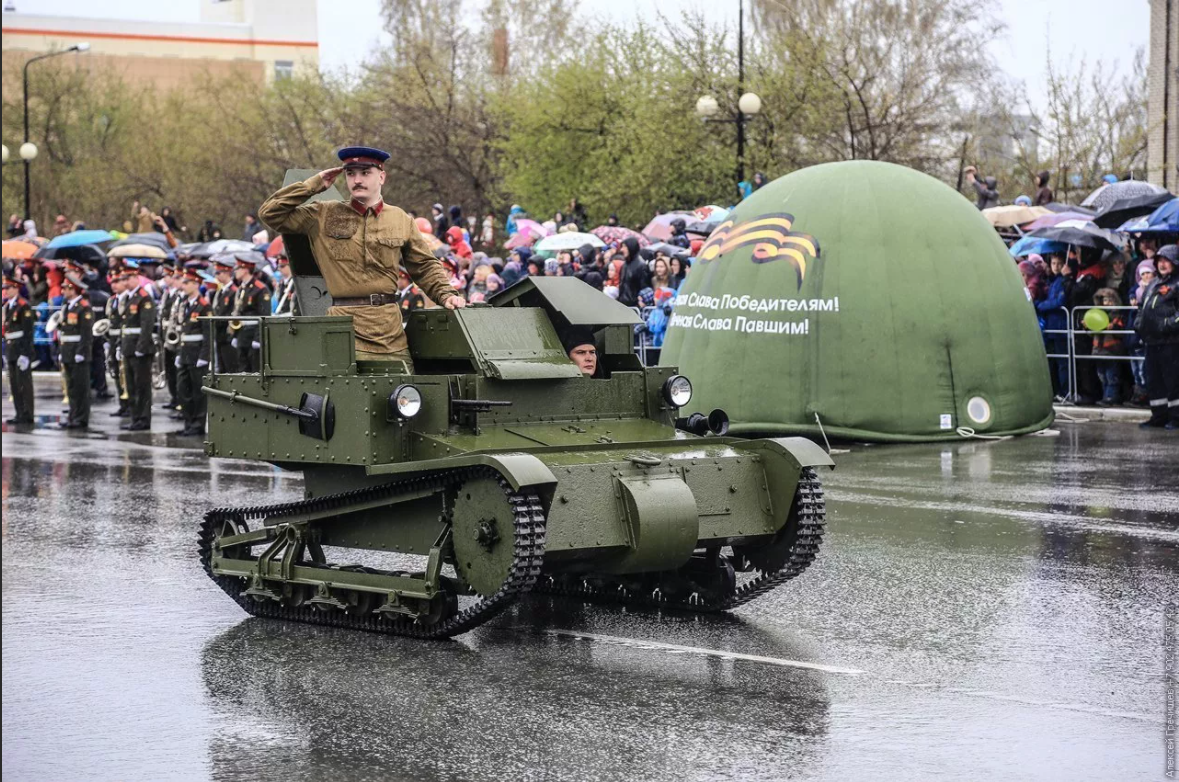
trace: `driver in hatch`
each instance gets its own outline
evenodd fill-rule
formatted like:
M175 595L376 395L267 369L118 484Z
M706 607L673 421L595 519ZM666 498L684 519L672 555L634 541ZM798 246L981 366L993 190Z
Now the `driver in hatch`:
M408 374L414 371L399 307L398 276L403 267L430 299L452 310L466 306L466 300L449 285L447 276L411 218L401 208L383 203L381 189L387 178L382 164L391 156L385 151L366 147L346 147L337 152L342 165L280 189L262 204L257 215L273 232L306 234L333 302L327 314L352 316L357 360L402 361ZM308 204L302 202L330 187L343 172L350 201L324 201Z
M573 327L566 331L562 336L562 343L567 352L569 357L580 369L585 376L592 377L596 375L598 367L598 356L595 341L592 331L586 328Z

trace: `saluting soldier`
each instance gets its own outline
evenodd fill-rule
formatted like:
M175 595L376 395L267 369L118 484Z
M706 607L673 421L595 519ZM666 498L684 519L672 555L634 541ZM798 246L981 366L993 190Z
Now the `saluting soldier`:
M201 390L209 362L209 321L202 319L212 313L211 303L199 293L202 280L197 270L190 269L183 272L182 291L186 297L182 303L183 314L180 349L175 361L178 372L178 386L185 425L181 435L204 435L205 397Z
M231 346L237 349L240 357L241 372L259 372L261 367L260 342L260 323L255 319L271 315L271 291L256 275L256 260L245 253L235 255L237 264L234 272L238 287L235 297L234 315L247 320L232 338Z
M342 166L323 171L302 182L294 183L277 191L259 209L259 218L275 232L306 235L334 303L327 314L352 316L357 360L402 361L407 372L412 372L412 362L402 321L397 281L403 266L431 299L450 309L465 307L466 301L449 285L448 278L414 223L401 208L383 203L381 191L386 177L383 164L390 156L388 152L368 147L347 147L337 152ZM304 203L310 197L329 188L342 172L351 201L325 201Z
M211 298L213 316L224 317L233 315L236 298L237 287L233 279L234 266L227 263L223 260L214 260L214 268L215 278L218 288ZM242 371L237 350L232 344L233 335L228 328L228 320L214 321L213 333L216 345L217 373L236 373Z
M129 288L122 328L122 358L124 363L131 421L119 427L131 431L142 431L151 429L152 367L156 350L154 339L157 311L155 302L146 286L140 286L137 272L128 270Z
M67 420L59 424L62 429L88 429L90 413L90 377L93 340L93 314L90 300L86 294L87 286L77 274L67 274L62 284L62 290L66 301L63 307L64 316L58 330L60 345L60 358L65 369L69 407Z
M3 334L6 346L8 375L15 408L15 416L7 420L8 424L25 425L34 423L34 394L32 376L32 362L35 356L34 335L36 316L28 300L20 295L21 282L6 272L3 278L3 297L4 305Z

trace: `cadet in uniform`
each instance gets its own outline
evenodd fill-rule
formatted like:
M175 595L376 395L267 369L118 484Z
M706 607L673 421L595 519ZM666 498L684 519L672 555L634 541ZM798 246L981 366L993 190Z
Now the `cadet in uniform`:
M284 255L280 255L274 260L279 274L279 281L274 293L275 309L273 314L278 315L289 314L293 315L297 313L295 305L296 299L296 293L293 275L291 271L288 258Z
M181 303L183 315L180 349L174 363L178 371L178 386L185 425L181 435L204 435L205 397L201 389L209 361L208 321L202 319L212 313L211 303L200 294L201 276L194 268L184 271L182 286L186 297Z
M220 317L233 315L237 291L237 287L232 278L234 267L221 260L214 260L214 268L218 289L212 297L212 315ZM233 373L242 372L237 350L232 344L233 335L228 331L228 321L214 321L213 335L216 343L217 373Z
M159 299L158 319L159 343L165 352L163 364L166 384L170 399L162 406L171 411L176 411L180 403L177 381L177 371L175 360L180 346L169 347L165 338L169 329L179 329L182 313L184 296L180 288L180 277L171 261L162 261L160 266L162 275L160 281L161 292Z
M34 423L34 395L32 377L32 362L35 357L34 336L36 317L29 302L20 295L21 282L6 272L3 279L3 294L4 306L3 332L6 348L9 379L15 407L15 416L6 421L10 424L23 425Z
M131 431L149 430L151 426L152 369L156 347L154 341L156 318L156 305L147 288L138 286L138 272L128 270L128 291L126 295L126 309L122 326L122 359L124 363L131 421L119 427Z
M327 314L352 316L357 360L400 360L411 373L412 363L402 322L397 283L399 272L403 266L431 299L452 310L466 305L465 301L448 283L448 278L411 218L400 208L383 203L380 189L385 181L384 164L390 153L367 147L348 147L337 152L343 166L320 172L305 181L292 184L277 191L259 209L259 218L276 233L306 234L333 301ZM330 187L342 171L350 201L325 201L303 204L308 198Z
M118 271L111 274L110 283L112 293L106 304L105 316L110 322L110 328L107 333L108 349L106 360L113 376L118 398L118 408L109 415L113 417L123 417L128 415L127 395L122 368L120 343L123 311L125 306L123 293L127 284L122 271Z
M69 407L67 420L58 424L64 429L88 429L90 413L90 377L93 340L93 314L90 301L86 293L87 287L77 274L67 274L61 288L66 301L63 307L64 316L58 330L60 345L60 359L65 369Z
M235 256L237 264L234 272L238 287L235 297L234 316L244 319L270 316L271 312L271 290L256 276L256 261L243 253ZM260 323L256 320L247 320L232 338L231 346L239 352L240 371L249 372L260 372Z

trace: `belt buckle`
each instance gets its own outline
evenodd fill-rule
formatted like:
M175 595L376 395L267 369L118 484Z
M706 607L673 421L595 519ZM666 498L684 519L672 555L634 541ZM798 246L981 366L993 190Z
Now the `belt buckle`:
M381 306L383 303L383 294L375 293L370 295L370 306Z

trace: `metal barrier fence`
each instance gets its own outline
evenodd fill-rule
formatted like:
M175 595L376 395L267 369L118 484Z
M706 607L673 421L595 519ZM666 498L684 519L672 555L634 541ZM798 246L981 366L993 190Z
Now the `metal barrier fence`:
M1096 332L1084 327L1077 329L1078 314L1095 309L1133 313L1137 311L1137 307L1130 305L1107 306L1103 305L1086 305L1069 308L1063 307L1058 309L1066 314L1066 329L1043 329L1042 334L1063 337L1066 343L1066 354L1046 352L1046 358L1067 361L1067 386L1062 398L1067 402L1077 402L1080 397L1077 368L1077 361L1110 361L1141 362L1144 358L1131 355L1089 354L1078 354L1076 348L1076 338L1090 338L1108 335L1133 336L1137 333L1130 329L1106 329ZM1055 368L1050 362L1050 372L1055 372Z

